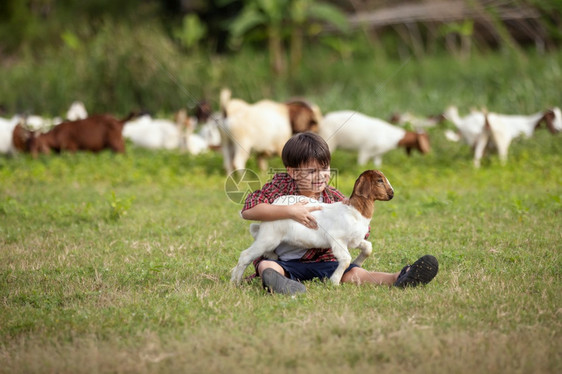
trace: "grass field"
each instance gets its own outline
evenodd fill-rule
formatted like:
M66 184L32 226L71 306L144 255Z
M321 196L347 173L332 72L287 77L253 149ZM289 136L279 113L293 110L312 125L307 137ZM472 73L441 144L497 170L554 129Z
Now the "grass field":
M0 373L151 373L155 372L218 373L264 372L269 373L372 372L376 371L435 373L558 373L562 371L561 299L562 139L539 129L533 138L513 142L507 166L501 167L496 156L488 157L480 170L473 169L469 147L445 141L442 127L431 130L432 154L408 157L399 149L384 156L382 169L396 190L393 201L377 202L370 237L375 252L365 263L367 269L393 272L427 252L439 258L440 272L427 287L403 290L384 287L308 283L308 292L295 298L265 294L257 280L234 288L228 279L241 251L251 243L247 222L237 216L241 207L227 198L221 155L212 153L195 157L175 152L153 152L129 147L126 155L80 153L44 156L34 160L26 155L0 159ZM360 171L353 153L336 151L331 165L337 171L336 186L348 196ZM350 105L361 109L368 94L362 93ZM270 162L271 167L282 167L277 157ZM422 91L410 91L416 97L424 97ZM271 176L261 173L262 184ZM530 112L524 104L519 112Z

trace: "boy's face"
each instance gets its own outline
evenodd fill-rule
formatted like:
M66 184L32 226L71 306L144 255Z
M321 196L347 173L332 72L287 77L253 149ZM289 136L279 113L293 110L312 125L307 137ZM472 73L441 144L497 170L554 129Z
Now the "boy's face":
M330 166L323 167L316 161L312 161L304 164L297 168L287 167L287 172L295 181L301 194L310 197L317 197L322 193L327 186L330 180Z

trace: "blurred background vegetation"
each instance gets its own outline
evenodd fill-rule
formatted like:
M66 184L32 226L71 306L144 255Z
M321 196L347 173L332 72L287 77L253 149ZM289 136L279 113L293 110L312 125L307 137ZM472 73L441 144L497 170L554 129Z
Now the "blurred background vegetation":
M84 0L3 0L0 5L0 104L6 116L12 113L34 113L52 116L63 114L73 100L83 100L90 113L105 112L120 114L141 109L157 114L168 114L182 107L192 109L201 98L209 99L217 109L218 92L222 86L231 86L236 96L252 101L267 97L284 100L291 96L307 96L316 99L324 94L338 96L344 107L346 95L353 95L355 85L382 85L406 63L413 60L423 64L426 60L445 75L452 58L460 64L455 74L464 69L479 69L474 60L484 55L507 56L507 61L524 61L530 56L553 56L559 61L559 48L562 41L562 0L428 0L422 1L356 0ZM408 78L423 81L423 76L410 72ZM364 76L378 74L378 79L366 80Z

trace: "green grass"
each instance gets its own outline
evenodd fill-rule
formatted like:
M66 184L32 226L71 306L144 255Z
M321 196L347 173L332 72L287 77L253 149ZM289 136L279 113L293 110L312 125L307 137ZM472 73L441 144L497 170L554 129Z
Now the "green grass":
M370 237L375 251L365 264L367 269L394 272L424 253L434 254L441 264L438 276L427 287L403 290L384 287L344 285L337 287L317 282L307 284L308 292L295 298L265 294L257 280L234 288L228 279L241 251L251 243L247 222L238 217L241 206L228 199L220 154L211 153L195 157L175 152L153 152L129 147L126 155L80 153L45 156L33 159L27 155L0 158L0 373L54 372L59 373L119 372L124 373L183 372L355 372L392 371L471 373L477 372L554 373L562 371L561 304L562 140L541 129L530 139L516 141L511 145L508 164L502 168L496 155L486 158L481 169L473 169L469 147L445 141L442 127L430 130L433 152L408 158L401 149L385 154L382 169L395 188L395 199L377 203ZM406 92L417 100L401 98L397 106L427 114L457 98L463 103L486 102L486 98L454 86L455 76L444 82L403 89L400 85L388 85L388 97L373 101L373 112L389 114L391 98ZM532 112L535 93L551 104L559 99L560 72L552 85L540 86L536 76L546 73L528 68L523 75L532 89L526 93L515 84L502 83L501 94L493 98L507 112ZM356 154L336 150L331 167L338 170L336 186L348 196L361 167L356 165ZM368 90L358 91L355 97L338 96L337 85L325 89L322 106L328 110L349 107L367 111ZM494 70L486 70L483 59L475 65L473 86L487 87ZM411 75L419 68L434 76L444 61L434 67L411 65ZM495 80L509 82L510 68ZM555 67L556 61L548 56L542 63ZM273 158L269 165L280 168L280 158ZM271 176L262 172L259 177L263 183Z
M562 369L560 327L560 217L562 210L562 145L559 139L541 130L533 139L514 143L508 166L500 167L495 156L480 170L472 169L468 149L459 146L455 162L445 152L450 145L439 138L436 129L433 155L407 157L397 150L386 155L383 168L396 190L395 200L378 203L372 225L373 256L365 263L368 269L394 272L424 253L432 253L440 260L440 271L435 281L425 288L406 290L367 286L308 284L308 294L294 298L266 295L257 281L235 288L229 282L229 273L242 249L249 245L248 223L237 217L240 206L227 199L219 154L195 157L172 152L150 152L131 148L126 156L107 153L52 156L33 159L27 156L0 159L1 196L0 209L2 324L1 342L2 372L243 372L260 367L273 372L363 371L376 369L455 372L556 372ZM358 171L354 154L338 151L334 156L338 187L348 195Z

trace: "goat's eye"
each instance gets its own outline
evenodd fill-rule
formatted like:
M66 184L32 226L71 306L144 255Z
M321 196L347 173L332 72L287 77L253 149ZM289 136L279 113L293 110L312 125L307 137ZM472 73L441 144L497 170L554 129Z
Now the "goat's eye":
M379 183L383 183L383 182L382 178L380 178L376 181Z

